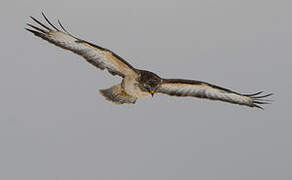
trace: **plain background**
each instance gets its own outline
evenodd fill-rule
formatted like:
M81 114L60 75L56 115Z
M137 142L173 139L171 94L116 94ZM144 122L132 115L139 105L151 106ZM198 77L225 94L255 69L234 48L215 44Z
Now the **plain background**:
M192 1L176 0L150 0L140 1L130 0L116 1L108 0L82 1L56 0L44 1L28 0L24 1L4 0L1 4L0 18L1 22L0 103L0 179L7 180L173 180L181 179L220 180L257 180L292 179L292 153L291 90L292 2L283 0L198 0ZM116 105L107 101L98 93L98 89L107 88L121 80L95 68L76 55L56 47L23 30L31 15L41 20L41 11L45 12L54 23L59 18L67 29L79 37L110 49L126 59L135 67L153 71L165 78L182 78L202 80L244 93L252 93L261 90L274 93L273 104L265 106L265 111L241 106L192 98L173 98L163 95L138 101L135 105Z

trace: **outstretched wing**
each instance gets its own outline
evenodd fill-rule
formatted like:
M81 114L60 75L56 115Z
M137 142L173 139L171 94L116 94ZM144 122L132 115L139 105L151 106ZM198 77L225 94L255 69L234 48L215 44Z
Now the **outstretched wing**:
M273 95L269 94L259 96L262 92L251 94L242 94L235 92L231 90L220 87L204 82L191 80L175 79L164 79L161 85L157 90L157 92L164 93L173 96L188 96L202 98L207 98L207 99L223 101L235 104L244 105L251 107L255 107L262 108L259 104L268 104L269 100L263 99L264 98Z
M44 18L52 27L51 29L33 17L31 17L37 24L43 27L43 29L28 23L27 25L33 29L25 29L31 32L35 35L57 46L71 51L83 57L90 63L98 68L102 69L107 69L110 73L114 75L118 75L124 77L124 76L136 74L135 68L134 68L128 63L116 54L109 50L93 44L75 37L68 32L62 25L59 20L58 22L63 31L61 31L49 21L43 13L42 14Z

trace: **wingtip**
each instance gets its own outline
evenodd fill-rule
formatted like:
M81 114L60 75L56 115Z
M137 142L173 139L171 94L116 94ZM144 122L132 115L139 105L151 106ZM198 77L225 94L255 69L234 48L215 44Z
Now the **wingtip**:
M23 29L27 30L31 30L32 29L26 28Z
M36 33L37 32L33 30L28 28L23 28L26 30L32 33Z
M46 29L50 31L51 31L51 29L42 23L32 16L30 16L31 19Z
M265 91L261 91L251 94L242 94L245 96L249 96L250 97L258 95L264 92Z
M64 27L59 19L58 18L58 22L59 26L63 29L61 30L65 30L63 31L65 32L70 35L70 34Z
M249 97L252 98L252 107L256 107L261 109L263 110L265 109L261 106L259 105L261 105L272 104L270 103L274 100L266 99L264 99L271 96L275 94L274 93L270 93L262 95L259 95L265 92L264 91L260 91L260 92L250 95Z
M43 12L41 12L42 15L49 25L50 24L56 31L60 31L57 27L50 22Z
M39 31L43 33L48 33L46 31L33 25L29 23L26 23L27 25L34 29Z
M258 105L255 105L251 107L255 107L261 110L265 110L264 109L263 107Z
M23 28L26 30L32 33L37 36L40 36L41 38L42 35L43 34L39 32L28 28Z

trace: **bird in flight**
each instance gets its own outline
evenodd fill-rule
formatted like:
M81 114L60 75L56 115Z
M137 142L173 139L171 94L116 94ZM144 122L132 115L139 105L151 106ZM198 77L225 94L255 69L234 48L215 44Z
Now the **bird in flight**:
M99 46L78 38L69 33L64 27L58 19L58 24L62 30L60 30L48 20L46 16L42 13L43 16L46 21L51 27L49 27L33 17L30 18L41 27L40 27L27 23L30 28L24 28L27 30L37 36L57 46L70 51L83 57L88 62L98 68L103 70L105 69L113 75L117 75L123 77L122 82L107 89L100 90L100 93L108 100L117 104L122 104L126 103L130 104L134 104L138 98L143 98L154 95L156 93L162 93L172 96L205 98L206 99L215 100L252 107L263 108L259 105L270 103L265 98L272 95L272 93L262 95L263 91L251 94L243 94L202 81L179 79L165 79L160 77L153 72L137 69L132 66L121 57L110 50Z

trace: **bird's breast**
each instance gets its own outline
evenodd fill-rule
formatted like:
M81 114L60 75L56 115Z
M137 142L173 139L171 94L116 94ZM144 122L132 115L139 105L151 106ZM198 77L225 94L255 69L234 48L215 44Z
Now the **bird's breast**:
M137 98L144 98L150 96L151 94L147 92L142 91L138 86L139 81L138 83L135 78L127 77L126 76L123 80L122 85L124 89L124 91L128 94Z

